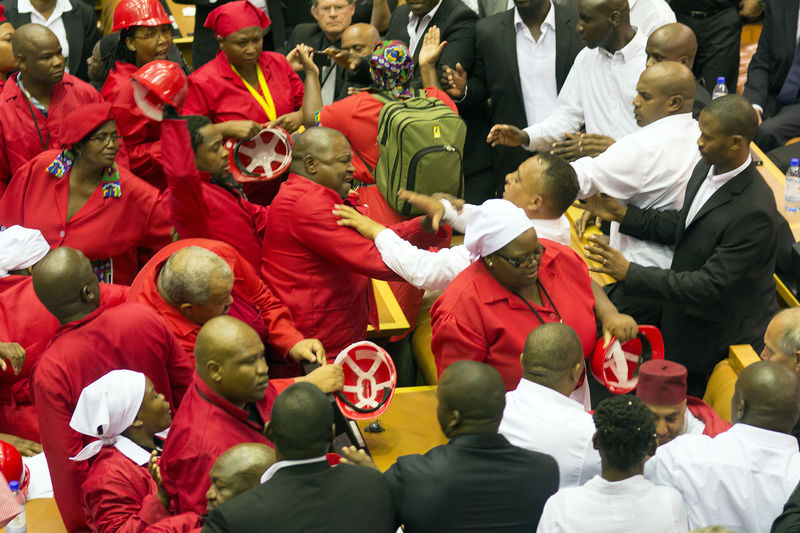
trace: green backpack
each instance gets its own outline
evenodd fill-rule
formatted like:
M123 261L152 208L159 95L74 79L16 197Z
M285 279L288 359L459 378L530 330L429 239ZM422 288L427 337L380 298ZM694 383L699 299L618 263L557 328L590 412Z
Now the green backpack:
M439 192L447 193L459 198L463 197L464 177L462 157L466 133L466 124L451 108L437 98L422 96L417 92L416 97L405 100L397 100L383 93L374 93L374 97L385 104L379 114L378 131L379 158L373 174L379 190L392 208L402 215L418 216L424 213L405 201L397 197L398 190L403 189L429 195Z

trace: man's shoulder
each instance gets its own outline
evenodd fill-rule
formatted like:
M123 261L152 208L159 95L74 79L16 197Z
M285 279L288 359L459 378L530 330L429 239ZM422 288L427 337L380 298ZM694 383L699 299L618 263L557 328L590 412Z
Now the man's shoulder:
M60 83L68 94L75 95L77 96L86 103L93 102L101 102L100 94L92 85L69 73L64 73L63 77Z
M322 42L322 31L317 23L300 23L294 29L291 38L290 43L295 44L306 44L311 45L316 43L316 41Z
M470 8L460 0L443 0L436 15L443 14L446 21L478 20L478 15Z
M509 10L486 17L480 18L476 23L476 33L485 34L503 29L508 30L513 30L514 26L514 10ZM496 38L499 36L495 35L493 36Z

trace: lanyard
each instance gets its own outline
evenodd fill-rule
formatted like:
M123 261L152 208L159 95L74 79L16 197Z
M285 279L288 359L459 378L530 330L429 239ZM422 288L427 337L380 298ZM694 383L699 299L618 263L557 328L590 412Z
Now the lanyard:
M260 65L256 65L258 81L261 92L264 96L258 93L258 91L245 80L233 65L230 65L233 71L240 79L253 97L265 111L269 121L274 121L277 117L274 103L270 91L268 87Z
M552 299L549 295L544 287L538 279L536 281L537 287L539 287L549 302L557 316L558 316L559 322L563 322L562 316L560 314ZM511 291L522 300L535 315L543 325L545 322L540 315L534 308L528 300L515 291Z
M50 132L48 128L47 144L44 139L32 106L31 101L32 97L28 91L24 87L21 80L18 75L17 79L17 83L23 94L25 96L27 105L32 119L36 128L38 136L40 141L40 145L43 151L47 150L50 142ZM46 117L47 115L46 110L42 112Z

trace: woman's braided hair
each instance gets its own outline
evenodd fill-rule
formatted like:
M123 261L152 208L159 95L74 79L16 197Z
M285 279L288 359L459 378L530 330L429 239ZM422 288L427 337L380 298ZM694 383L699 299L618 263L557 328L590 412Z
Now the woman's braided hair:
M597 433L597 445L611 465L620 469L629 469L639 464L650 451L656 439L655 426L652 414L646 404L636 397L631 395L618 395L600 402L594 414L594 421Z

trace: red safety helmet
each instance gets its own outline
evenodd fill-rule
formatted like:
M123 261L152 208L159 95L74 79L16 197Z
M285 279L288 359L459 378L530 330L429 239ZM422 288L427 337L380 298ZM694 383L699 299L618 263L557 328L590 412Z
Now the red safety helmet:
M610 391L616 394L625 394L634 390L638 381L638 368L640 364L652 359L664 359L665 354L663 339L658 327L647 325L639 325L637 337L621 345L614 336L606 349L603 348L603 339L598 340L590 360L590 368L594 377Z
M163 117L163 108L165 104L169 104L179 112L185 102L188 94L188 80L180 65L171 61L163 60L154 60L144 65L132 75L132 82L134 93L134 98L141 111L152 120L161 121Z
M22 483L24 470L21 454L14 446L4 441L0 441L0 472L8 482L15 481Z
M393 396L397 380L396 370L390 355L383 349L370 341L362 341L350 345L339 353L334 363L343 367L344 383L342 390L336 393L335 400L344 416L351 419L368 419L378 417L386 411Z
M114 32L136 26L158 26L166 24L171 24L171 21L159 0L123 0L116 7L114 11L112 32Z
M227 139L224 144L229 153L230 172L239 183L267 181L281 176L289 167L292 158L293 140L287 131L280 127L270 127L262 130L254 137L245 141L237 141L233 139Z

